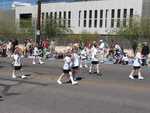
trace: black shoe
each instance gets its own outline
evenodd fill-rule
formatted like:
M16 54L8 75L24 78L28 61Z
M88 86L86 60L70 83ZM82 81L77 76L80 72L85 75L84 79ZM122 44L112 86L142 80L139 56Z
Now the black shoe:
M4 101L3 97L1 95L0 97L0 101Z
M92 74L92 72L89 72L89 74Z
M102 73L97 73L97 76L102 76Z

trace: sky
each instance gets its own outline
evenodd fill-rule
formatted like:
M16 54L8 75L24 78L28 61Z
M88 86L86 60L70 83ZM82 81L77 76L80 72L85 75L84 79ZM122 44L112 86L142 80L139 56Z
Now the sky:
M0 0L0 9L8 9L12 6L11 5L14 1L26 3L32 3L33 5L37 3L38 0ZM74 1L72 0L41 0L44 2L54 2L67 1Z
M13 0L16 1L23 2L34 3L34 4L38 1L36 0ZM65 1L73 1L71 0L41 0L44 2L52 2Z

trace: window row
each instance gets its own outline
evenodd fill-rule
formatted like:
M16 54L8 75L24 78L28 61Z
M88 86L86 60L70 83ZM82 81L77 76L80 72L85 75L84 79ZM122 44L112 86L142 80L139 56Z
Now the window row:
M42 12L41 16L42 20L42 25L44 25L45 21L49 20L53 20L58 24L61 26L67 27L71 27L71 11L62 11L64 12L58 11L60 12L49 12L51 13L45 12L47 13Z
M109 9L103 10L86 10L82 11L80 10L78 14L78 27L82 26L81 25L81 20L83 20L83 27L97 27L99 26L100 28L103 27L103 21L105 21L104 24L105 24L104 26L105 28L108 27L108 19L111 19L111 26L112 28L116 26L113 25L115 25L115 21L117 21L117 27L120 27L121 18L123 18L123 26L126 26L127 22L128 14L130 19L131 18L132 18L134 13L134 9L132 8L130 8L129 11L129 13L127 12L128 10L126 9L115 9L107 10ZM97 25L98 21L100 21L99 24L100 25ZM92 21L94 21L94 23L92 26ZM87 26L87 22L88 20L88 24ZM83 14L83 18L82 16Z

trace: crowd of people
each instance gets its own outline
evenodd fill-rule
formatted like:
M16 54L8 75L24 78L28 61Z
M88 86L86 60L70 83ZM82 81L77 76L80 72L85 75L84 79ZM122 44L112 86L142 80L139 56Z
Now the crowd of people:
M59 84L63 84L62 80L65 75L68 75L64 78L67 78L72 84L73 85L78 84L78 78L80 73L80 69L85 68L89 69L89 74L97 73L98 77L102 75L101 71L100 66L101 65L106 62L110 62L113 64L119 64L128 65L128 64L132 65L131 73L129 74L129 78L131 79L135 79L134 74L137 73L138 77L139 80L143 80L144 78L141 73L141 67L146 65L150 67L150 52L149 47L147 42L138 45L136 51L134 51L134 57L129 56L119 44L120 43L115 43L110 45L105 42L105 41L101 40L97 41L93 41L92 43L76 43L71 45L67 50L62 53L57 53L55 50L55 42L53 39L50 43L48 39L43 40L40 44L37 45L32 39L26 39L23 44L19 44L18 40L14 39L15 40L10 40L7 42L0 42L0 53L1 57L8 57L12 58L12 62L13 68L12 75L12 79L21 78L23 79L28 77L24 75L24 74L22 70L23 64L23 59L24 57L29 58L31 57L33 59L32 62L33 65L38 64L36 63L43 64L49 57L65 59L64 60L64 64L62 68L62 73L57 80L58 85ZM0 96L1 99L3 97L1 96Z
M90 69L89 70L89 74L93 74L93 72L97 74L98 75L102 75L100 68L100 64L101 65L106 62L110 62L113 64L118 64L129 65L127 64L133 65L133 68L129 76L130 79L134 79L134 75L133 74L137 71L138 75L138 79L144 79L144 78L141 74L141 66L148 65L150 64L150 60L148 43L146 42L139 46L137 46L137 49L133 59L131 58L118 43L114 43L110 45L105 42L105 41L101 40L97 41L93 41L92 43L87 43L83 44L77 43L73 44L63 53L57 53L55 50L55 42L53 39L51 42L47 39L43 40L40 44L37 45L32 39L26 39L22 45L19 44L18 40L14 39L15 40L9 40L8 42L4 42L0 44L0 55L3 57L11 57L13 60L12 65L13 63L14 68L12 74L12 78L18 78L17 73L19 73L19 77L24 78L26 78L22 71L23 62L22 59L23 57L32 58L32 64L34 65L38 63L43 64L46 59L50 57L59 58L64 59L63 72L60 76L57 81L60 85L61 84L63 83L61 81L64 75L70 75L69 80L71 80L72 84L76 84L78 83L76 80L79 75L79 69L86 68Z

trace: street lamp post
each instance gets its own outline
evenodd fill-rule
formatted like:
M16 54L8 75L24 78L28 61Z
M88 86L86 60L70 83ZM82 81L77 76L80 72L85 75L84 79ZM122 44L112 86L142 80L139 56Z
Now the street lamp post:
M38 3L37 10L38 10L37 15L37 27L36 38L36 42L39 46L41 39L41 0L38 0L37 5Z

